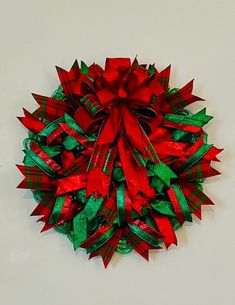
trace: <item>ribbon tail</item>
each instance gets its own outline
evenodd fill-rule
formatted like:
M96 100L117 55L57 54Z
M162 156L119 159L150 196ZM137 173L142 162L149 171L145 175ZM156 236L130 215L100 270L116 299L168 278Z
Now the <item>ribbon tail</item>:
M164 215L157 214L153 215L153 218L159 230L159 231L163 237L164 242L167 249L171 244L173 244L177 245L177 239L175 233L168 216Z
M117 228L113 236L102 246L95 251L91 253L90 257L93 257L99 255L102 257L103 263L105 268L107 268L108 265L118 245L120 239L122 235L122 230L121 228Z
M138 149L142 154L150 160L154 162L159 162L159 157L158 159L157 153L155 149L148 138L146 134L142 128L139 124L137 120L126 106L123 106L123 117L126 133L128 137L128 138L134 147Z
M102 145L96 145L90 160L88 168L87 195L87 197L94 193L100 194L102 197L106 197L108 195L113 167L114 162L116 154L116 147L108 144Z
M129 148L129 145L124 136L123 136L119 138L118 147L119 154L127 184L128 188L129 191L133 198L140 190L143 194L144 194L149 198L153 198L155 194L154 190L150 187L149 180L147 174L146 168L142 166L135 166L137 165L133 157Z

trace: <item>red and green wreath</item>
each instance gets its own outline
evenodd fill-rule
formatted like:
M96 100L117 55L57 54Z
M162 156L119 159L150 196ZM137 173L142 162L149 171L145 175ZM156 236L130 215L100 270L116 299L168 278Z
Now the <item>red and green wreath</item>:
M133 249L148 260L150 249L158 249L163 242L167 248L172 244L177 244L175 232L186 221L192 222L192 214L201 219L201 206L214 204L202 191L202 182L206 178L220 173L211 166L211 161L218 161L216 156L221 150L207 143L207 136L202 127L213 118L206 114L205 108L194 114L185 108L190 104L203 99L192 94L193 80L180 89L169 87L170 66L159 72L154 65L139 64L136 58L133 62L128 58L107 58L104 69L96 63L88 66L82 61L80 67L76 60L69 72L56 67L61 84L51 97L32 94L40 107L31 113L24 109L24 117L19 118L22 124L29 130L28 137L24 141L24 165L17 165L25 179L19 184L19 188L31 189L38 204L31 215L36 216L44 223L42 231L53 228L69 237L75 249L84 247L91 257L101 255L105 266L109 263L115 251L128 254Z

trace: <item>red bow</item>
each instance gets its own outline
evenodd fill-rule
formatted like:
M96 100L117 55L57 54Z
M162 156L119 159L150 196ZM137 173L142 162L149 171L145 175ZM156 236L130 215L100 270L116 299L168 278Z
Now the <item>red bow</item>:
M162 119L156 100L164 91L163 89L155 79L151 79L150 73L135 61L131 64L130 59L109 58L106 62L105 70L103 72L99 71L101 82L100 89L96 92L91 80L87 76L83 75L82 80L77 82L73 89L73 94L85 95L82 100L91 117L88 128L101 118L103 120L91 159L89 169L87 192L87 196L96 192L104 197L107 196L112 172L113 164L117 152L118 152L126 178L129 190L135 195L140 190L144 192L146 196L153 197L153 191L149 185L146 169L141 166L140 157L146 162L151 159L154 162L159 162L157 154L146 134L146 130L151 130L151 124L158 126ZM79 116L84 111L79 108L76 115ZM135 158L140 167L136 167L134 160ZM136 177L134 185L131 177ZM87 87L89 87L88 93L84 94ZM95 68L91 66L91 70ZM104 84L102 87L102 80ZM130 150L132 155L129 154Z

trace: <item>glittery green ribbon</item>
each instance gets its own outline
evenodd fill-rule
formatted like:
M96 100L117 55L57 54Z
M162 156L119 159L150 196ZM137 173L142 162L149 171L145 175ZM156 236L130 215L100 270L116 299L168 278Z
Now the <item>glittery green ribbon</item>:
M171 179L176 178L177 178L177 176L164 162L160 161L159 163L154 163L156 164L149 165L149 169L157 176L168 186L170 186L171 183Z
M164 117L165 120L170 122L182 124L195 126L202 127L206 124L214 117L207 115L206 114L206 108L203 109L197 113L190 116L188 116L177 114L166 114Z
M60 196L56 197L56 199L55 204L53 209L48 223L51 224L56 224L59 220L63 206L65 202L66 198L66 196Z
M161 214L162 214L175 217L175 212L173 210L172 205L170 201L160 200L161 199L157 200L151 203L151 206L153 209Z
M118 218L118 222L119 226L121 226L125 220L125 187L124 182L117 187L117 204Z
M85 206L83 210L76 215L73 219L73 231L72 238L75 250L87 239L88 229L88 222L95 218L100 208L103 201L103 200L102 196L96 199L92 194L87 201Z

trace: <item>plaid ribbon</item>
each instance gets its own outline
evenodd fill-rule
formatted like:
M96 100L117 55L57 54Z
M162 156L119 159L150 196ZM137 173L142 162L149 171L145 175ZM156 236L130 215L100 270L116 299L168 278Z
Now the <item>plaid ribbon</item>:
M202 127L210 121L213 117L206 114L206 108L204 108L197 113L190 116L181 115L177 114L166 114L164 117L165 121L173 123L176 123L185 125L189 125L193 126Z
M176 112L181 110L186 106L187 106L196 101L202 101L203 99L199 97L192 95L193 85L193 80L192 80L182 88L177 91L178 92L173 93L169 96L166 97L166 101L164 105L163 105L161 109L163 113L176 113Z
M131 247L144 258L147 260L149 260L149 250L152 249L161 248L159 247L154 247L142 239L134 233L131 231L129 227L125 227L124 229L123 236L126 240L128 244L130 244Z
M25 109L23 107L23 111L25 116L23 117L17 117L19 120L24 126L25 127L32 132L36 134L40 133L45 127L46 125L42 122L36 118L29 112Z
M104 201L100 209L99 214L104 216L108 224L112 224L116 218L117 216L117 209L116 198L113 196L110 197L110 198Z
M169 65L169 66L165 68L165 69L158 73L156 73L156 75L157 79L164 89L166 93L167 91L169 86L169 82L170 76L171 65Z
M91 144L95 141L95 137L91 135L87 135L85 131L77 124L73 118L66 114L65 113L64 120L65 118L65 123L60 123L59 125L65 133L66 133L73 138L80 144L87 148L93 146L93 144Z
M85 106L87 110L93 117L97 115L102 112L104 112L104 109L96 98L93 94L87 94L81 99L81 103Z
M113 236L102 246L90 254L90 258L99 255L102 257L103 263L106 269L117 247L119 241L122 235L122 228L117 228Z
M115 231L115 228L116 227L105 224L99 228L96 232L89 237L84 242L81 246L81 247L86 248L88 253L94 252L95 251L102 246L114 235Z
M181 173L186 171L191 168L195 164L200 161L201 158L209 151L212 146L213 145L203 144L198 148L196 142L195 146L197 150L195 151L196 152L190 151L194 153L185 160L182 160L181 164L177 169L177 173ZM185 156L186 158L189 153L189 151L187 151L186 153L187 155Z
M31 214L31 216L41 216L40 220L38 221L44 221L45 223L49 219L55 203L55 196L54 192L47 192L40 201L37 206Z
M16 187L19 188L32 189L45 190L50 191L55 190L55 187L52 183L53 180L45 174L42 170L35 166L29 166L17 165L18 168L25 177L24 180Z
M68 177L71 176L81 174L86 172L89 159L87 156L81 155L73 161L72 162L72 163L67 166L66 165L60 173Z
M33 113L34 117L38 118L42 118L47 120L52 121L63 116L64 114L69 112L69 104L63 101L57 100L53 98L49 97L42 96L37 94L33 94L34 99L36 100L40 107Z
M181 182L180 186L187 200L189 207L190 211L194 214L200 219L201 219L201 206L204 205L213 205L214 203L195 185L191 183L184 183L186 182L182 183Z
M202 128L200 127L199 127L192 125L187 125L183 123L176 123L165 120L163 124L164 127L172 128L173 129L180 130L192 133L202 134L203 132Z
M218 175L221 173L217 171L217 170L212 167L211 168L210 162L204 161L206 160L201 160L192 167L181 174L180 174L179 178L191 181L202 179L216 175Z
M70 219L71 214L70 211L71 206L72 198L71 196L66 195L64 196L58 196L56 199L53 209L51 213L50 218L48 222L49 225L53 225L53 226L61 224L66 221L69 221Z
M185 220L188 221L192 222L192 219L188 204L187 200L182 190L178 184L172 184L170 188L169 188L167 192L170 199L175 212L176 216L178 220L181 225L183 224Z
M68 96L72 96L73 92L73 87L76 83L79 78L80 74L80 69L77 60L75 60L75 61L72 67L71 67L70 71L67 71L59 67L56 67L57 71L61 84L63 88L64 93Z

